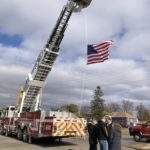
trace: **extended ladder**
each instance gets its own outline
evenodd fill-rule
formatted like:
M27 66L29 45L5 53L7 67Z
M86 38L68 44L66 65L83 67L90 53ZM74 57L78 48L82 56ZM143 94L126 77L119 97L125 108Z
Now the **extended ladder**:
M50 36L45 46L41 51L35 64L31 72L32 73L29 73L24 86L23 89L23 94L20 106L18 108L18 112L35 111L40 109L41 103L40 96L43 88L45 84L45 81L48 75L51 70L54 63L59 53L59 46L63 38L65 30L66 30L67 24L72 13L72 12L77 10L81 8L82 7L86 7L90 4L91 0L69 0L65 6L64 7L62 11Z

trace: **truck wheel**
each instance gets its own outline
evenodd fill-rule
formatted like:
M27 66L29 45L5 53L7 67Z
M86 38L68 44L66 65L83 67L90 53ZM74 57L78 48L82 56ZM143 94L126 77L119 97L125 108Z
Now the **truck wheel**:
M17 138L20 140L22 140L22 130L19 128L18 127Z
M140 142L141 140L141 135L139 133L135 133L133 136L133 138L136 142Z
M28 135L26 127L23 131L23 141L26 142L28 141Z
M6 138L9 134L8 129L6 129L5 132L5 133Z
M28 141L28 143L31 144L32 142L32 138L29 134Z
M3 135L4 131L3 127L1 125L0 127L0 135Z
M61 143L62 142L62 138L59 138L59 142Z

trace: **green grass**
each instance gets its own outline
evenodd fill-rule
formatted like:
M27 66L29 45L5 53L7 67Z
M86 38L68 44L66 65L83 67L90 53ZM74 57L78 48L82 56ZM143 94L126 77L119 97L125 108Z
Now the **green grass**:
M129 136L129 129L127 128L122 128L122 136L125 135L125 136Z

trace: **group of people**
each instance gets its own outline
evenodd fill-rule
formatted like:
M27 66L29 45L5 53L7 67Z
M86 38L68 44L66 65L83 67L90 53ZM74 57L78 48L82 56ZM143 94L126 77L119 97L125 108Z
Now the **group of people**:
M100 146L100 150L121 150L121 128L119 124L113 124L112 121L112 117L108 115L106 115L99 119L100 120L96 123L94 123L92 119L89 120L87 125L89 136L89 143L90 147L89 150L97 150L97 144L98 142Z

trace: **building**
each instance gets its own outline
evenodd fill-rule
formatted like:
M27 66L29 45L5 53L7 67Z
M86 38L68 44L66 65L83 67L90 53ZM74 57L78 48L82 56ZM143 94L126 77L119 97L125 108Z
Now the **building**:
M116 112L112 113L112 119L113 123L119 123L122 127L126 127L133 126L138 123L138 121L137 117L136 117L131 114L124 112Z

